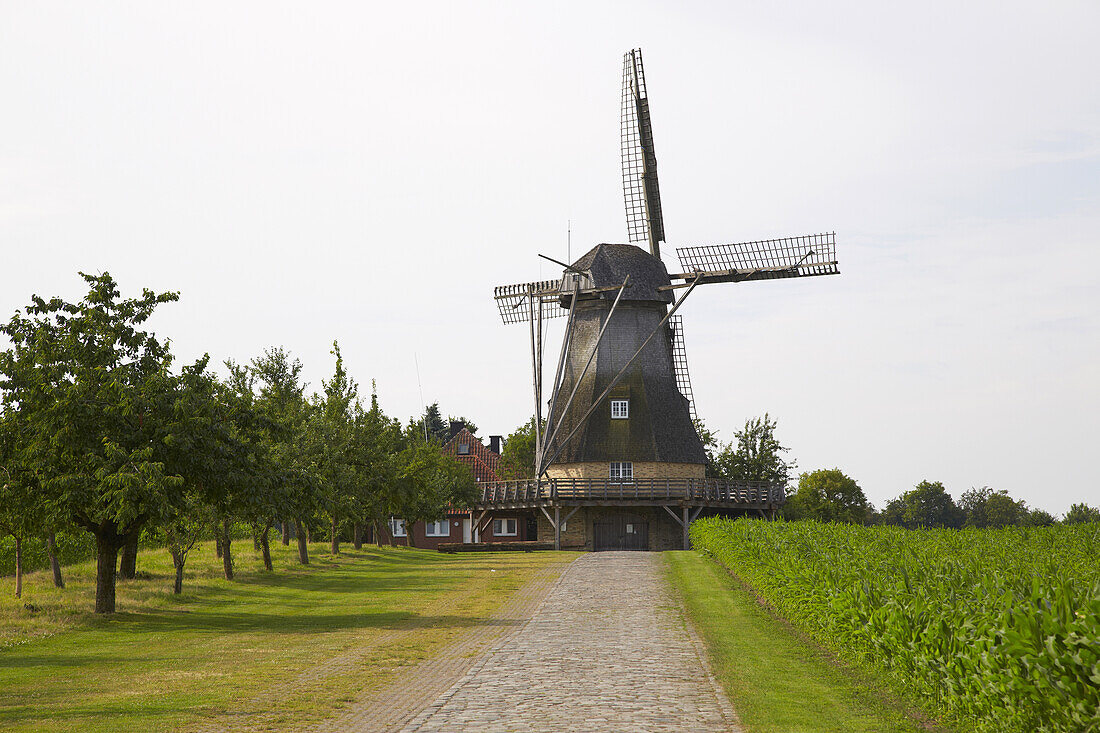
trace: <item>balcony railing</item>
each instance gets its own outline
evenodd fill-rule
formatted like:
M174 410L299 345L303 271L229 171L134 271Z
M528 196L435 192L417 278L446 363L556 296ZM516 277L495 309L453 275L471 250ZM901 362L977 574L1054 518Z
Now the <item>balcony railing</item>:
M720 479L637 479L626 481L606 479L581 479L556 478L552 479L492 482L482 484L482 504L519 503L537 503L543 501L614 500L673 500L695 502L714 502L735 504L768 505L783 503L785 499L784 487L763 481L731 481Z

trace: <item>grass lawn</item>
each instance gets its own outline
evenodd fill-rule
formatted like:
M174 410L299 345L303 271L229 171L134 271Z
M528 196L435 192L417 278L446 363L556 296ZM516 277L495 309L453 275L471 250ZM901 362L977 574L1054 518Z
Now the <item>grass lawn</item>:
M690 619L708 648L714 670L748 733L872 732L890 733L931 729L874 683L840 663L835 657L806 640L784 621L777 619L756 601L755 597L716 563L695 552L665 552L669 575L684 601Z
M321 542L311 546L311 566L297 565L294 546L273 545L275 572L266 572L250 541L234 542L236 580L225 581L211 542L196 548L188 560L182 596L172 596L172 562L166 550L144 549L138 559L139 579L118 583L117 613L107 618L94 616L94 562L65 567L66 590L54 590L48 571L27 575L22 600L14 599L14 578L0 578L0 729L33 731L135 731L299 728L330 714L364 690L387 683L404 668L430 656L464 628L475 625L549 563L573 557L568 553L477 553L453 555L401 548L346 550L334 557ZM324 668L321 662L344 660Z

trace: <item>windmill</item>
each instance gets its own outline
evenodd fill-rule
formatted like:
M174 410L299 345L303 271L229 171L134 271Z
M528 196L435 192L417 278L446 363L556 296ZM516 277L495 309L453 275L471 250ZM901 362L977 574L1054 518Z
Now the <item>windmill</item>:
M838 274L834 233L730 244L676 247L681 271L669 273L659 254L665 231L658 181L650 111L640 48L624 55L621 107L621 160L628 244L598 244L572 264L539 255L563 267L562 278L496 287L494 297L504 323L526 323L530 333L536 438L536 478L600 480L621 485L640 479L704 479L706 456L693 422L694 410L679 308L698 286ZM546 319L568 318L548 398L544 398L543 361Z

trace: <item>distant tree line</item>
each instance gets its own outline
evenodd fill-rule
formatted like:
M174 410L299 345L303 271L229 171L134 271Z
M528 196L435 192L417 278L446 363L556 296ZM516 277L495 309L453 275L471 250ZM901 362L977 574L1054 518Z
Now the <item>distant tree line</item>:
M271 570L270 533L278 525L283 545L296 536L299 563L309 564L308 539L317 528L326 529L333 554L346 532L360 548L365 527L374 527L374 537L394 515L410 521L438 519L449 507L471 503L477 486L469 470L438 450L447 433L436 404L405 427L382 411L374 388L366 405L360 399L358 384L347 374L338 344L333 343L334 371L320 393L307 395L300 362L282 348L271 348L245 365L226 361L227 377L214 375L208 355L177 369L169 344L142 327L160 305L178 300L178 294L144 291L139 298L121 298L116 282L107 273L85 276L89 293L78 302L36 297L0 328L12 344L0 357L0 532L15 538L16 595L22 584L22 548L30 538L44 538L57 585L64 586L53 540L59 532L83 531L95 538L97 564L96 613L114 612L116 578L134 578L140 536L152 539L170 552L176 568L175 593L180 593L187 555L200 539L214 535L227 579L233 579L233 527L247 524L267 569Z
M857 482L837 468L815 470L799 474L793 491L789 490L783 514L786 519L867 524L887 524L906 527L992 528L1010 526L1045 526L1059 521L1063 523L1100 522L1100 510L1083 503L1074 504L1061 520L1042 509L1028 507L1023 500L1014 500L1006 491L984 487L967 490L956 503L940 482L923 481L889 502L880 512L868 501ZM708 476L733 480L766 480L786 486L796 474L796 464L784 458L788 450L775 436L776 421L766 414L761 418L749 419L730 443L720 444L713 433L697 420L696 427L708 453Z

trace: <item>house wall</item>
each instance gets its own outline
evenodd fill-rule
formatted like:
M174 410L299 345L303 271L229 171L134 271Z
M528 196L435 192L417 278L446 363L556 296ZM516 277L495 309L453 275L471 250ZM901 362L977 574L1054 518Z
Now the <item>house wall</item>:
M633 462L634 479L681 479L694 478L701 479L705 477L705 465L690 463ZM551 478L608 479L610 472L610 462L580 462L555 464L548 468L547 475Z

